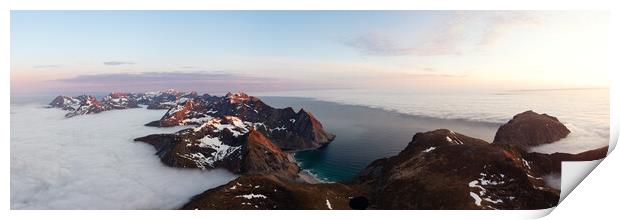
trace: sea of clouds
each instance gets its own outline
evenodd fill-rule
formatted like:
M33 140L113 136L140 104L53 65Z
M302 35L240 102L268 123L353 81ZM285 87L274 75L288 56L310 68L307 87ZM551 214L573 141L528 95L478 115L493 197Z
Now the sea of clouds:
M167 167L161 163L152 146L132 140L149 134L174 132L182 128L157 128L144 126L145 123L158 119L163 115L165 111L140 109L118 110L69 118L64 118L65 111L43 107L42 105L11 105L10 172L10 193L11 209L174 209L184 204L193 196L211 188L227 183L236 176L225 170L202 171Z

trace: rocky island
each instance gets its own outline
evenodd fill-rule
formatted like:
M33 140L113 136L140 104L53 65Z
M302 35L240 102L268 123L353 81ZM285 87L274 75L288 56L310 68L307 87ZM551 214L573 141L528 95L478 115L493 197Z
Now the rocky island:
M139 105L146 105L148 109L169 109L172 107L177 106L178 103L182 103L191 98L197 97L197 92L184 93L170 88L169 90L157 92L137 93L113 92L99 100L93 95L66 96L62 95L56 97L49 105L51 107L71 111L64 116L68 118L80 115L100 113L104 111L133 108L139 108Z
M542 209L557 206L560 190L548 185L543 176L561 173L561 161L584 161L604 158L607 153L607 146L577 154L557 153L549 154L529 152L532 147L557 141L567 136L571 132L555 117L530 111L521 113L499 128L492 143L445 129L416 133L406 147L397 155L376 160L350 181L331 183L318 182L304 175L290 154L295 151L314 149L325 146L336 137L325 131L321 123L309 112L302 109L296 112L291 108L276 109L266 104L258 98L242 93L229 93L223 96L201 95L168 91L157 93L112 93L99 101L92 96L58 97L49 105L69 111L67 117L118 109L136 108L147 104L152 109L169 108L160 120L146 124L147 126L166 127L185 125L195 126L170 134L154 134L134 139L153 145L162 162L170 167L205 169L223 168L242 176L224 185L210 189L192 198L182 209L350 209L351 198L363 198L368 201L368 209Z

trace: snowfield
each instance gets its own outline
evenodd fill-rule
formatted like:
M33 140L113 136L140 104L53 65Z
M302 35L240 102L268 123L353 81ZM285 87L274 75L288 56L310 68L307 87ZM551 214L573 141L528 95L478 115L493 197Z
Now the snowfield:
M132 141L134 138L157 133L171 133L187 127L164 128L146 127L145 123L159 119L167 110L153 110L139 109L117 110L71 118L65 118L66 111L48 108L38 105L11 105L11 176L10 181L11 189L11 209L175 209L187 202L193 196L206 190L226 183L235 178L233 174L222 169L208 171L190 170L167 167L160 162L153 147L144 143Z

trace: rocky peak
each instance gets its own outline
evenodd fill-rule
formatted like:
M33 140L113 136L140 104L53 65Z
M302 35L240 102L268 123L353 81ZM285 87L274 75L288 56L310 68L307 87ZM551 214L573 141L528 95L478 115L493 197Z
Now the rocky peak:
M403 151L420 152L429 152L434 150L442 146L462 145L479 146L484 145L488 145L489 143L483 140L470 137L463 135L447 129L438 129L433 131L416 133L413 137L411 142L408 145Z
M239 92L231 93L233 92L228 92L225 96L226 99L232 104L244 103L250 101L254 101L258 100L258 98L251 96L243 92Z
M299 171L298 166L274 143L260 132L254 130L252 123L246 122L237 117L230 116L212 119L195 128L182 130L174 134L167 134L151 135L134 139L154 145L162 161L169 166L208 169L222 167L236 173L245 174L271 173L293 178Z
M543 144L551 143L559 140L567 136L571 132L557 118L546 114L539 114L531 110L516 115L508 122L499 128L495 136L493 143L499 144L514 145L524 149Z
M304 110L295 113L292 108L276 109L262 102L260 99L241 92L237 93L229 93L224 96L220 97L204 95L197 99L193 106L189 107L181 103L177 103L176 107L174 107L157 122L148 123L149 126L170 126L194 124L199 125L203 122L213 118L222 118L228 116L234 116L248 123L252 123L256 130L262 133L284 149L291 150L309 149L321 147L328 143L334 139L334 135L328 133L324 130L322 125L311 113Z
M189 100L184 103L185 104L180 105L176 105L176 106L168 110L168 111L160 122L162 126L172 126L182 124L182 122L193 108L195 107L194 101L190 100Z
M49 105L51 106L49 107L59 108L65 110L75 111L81 104L81 100L80 100L76 98L65 96L57 96Z
M163 92L164 93L170 94L177 95L181 94L181 92L175 89L171 88L168 89Z
M128 97L128 93L122 92L113 92L108 95L112 98L126 98Z
M520 159L504 148L491 145L481 140L473 138L443 129L422 133L417 133L408 147L396 156L375 161L365 169L355 181L368 189L371 202L371 207L379 209L541 209L555 206L559 198L559 192L545 185L538 174L532 172L524 167Z
M247 175L238 178L226 184L206 191L192 198L190 202L184 205L181 209L192 209L241 210L291 210L310 209L314 210L321 209L325 210L336 209L349 209L349 198L359 195L359 190L353 187L338 183L332 183L312 184L283 179L278 176L268 175Z

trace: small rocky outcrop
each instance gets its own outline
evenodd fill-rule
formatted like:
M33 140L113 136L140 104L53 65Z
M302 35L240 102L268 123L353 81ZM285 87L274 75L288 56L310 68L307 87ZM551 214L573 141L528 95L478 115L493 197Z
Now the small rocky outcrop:
M50 105L48 106L55 108L59 108L63 110L71 111L75 111L78 107L79 108L82 102L81 98L86 98L86 96L71 97L67 96L58 96L48 104Z
M512 145L525 149L540 145L554 142L566 137L570 132L557 118L546 114L541 114L531 111L527 111L516 115L510 121L499 128L495 136L493 143L497 144Z
M340 183L326 183L312 184L299 182L270 175L249 175L240 177L230 182L225 185L210 189L192 198L191 201L184 205L181 209L208 209L231 210L259 209L263 210L284 209L288 210L295 209L350 209L348 204L351 197L361 195L360 191L354 187L345 185Z

